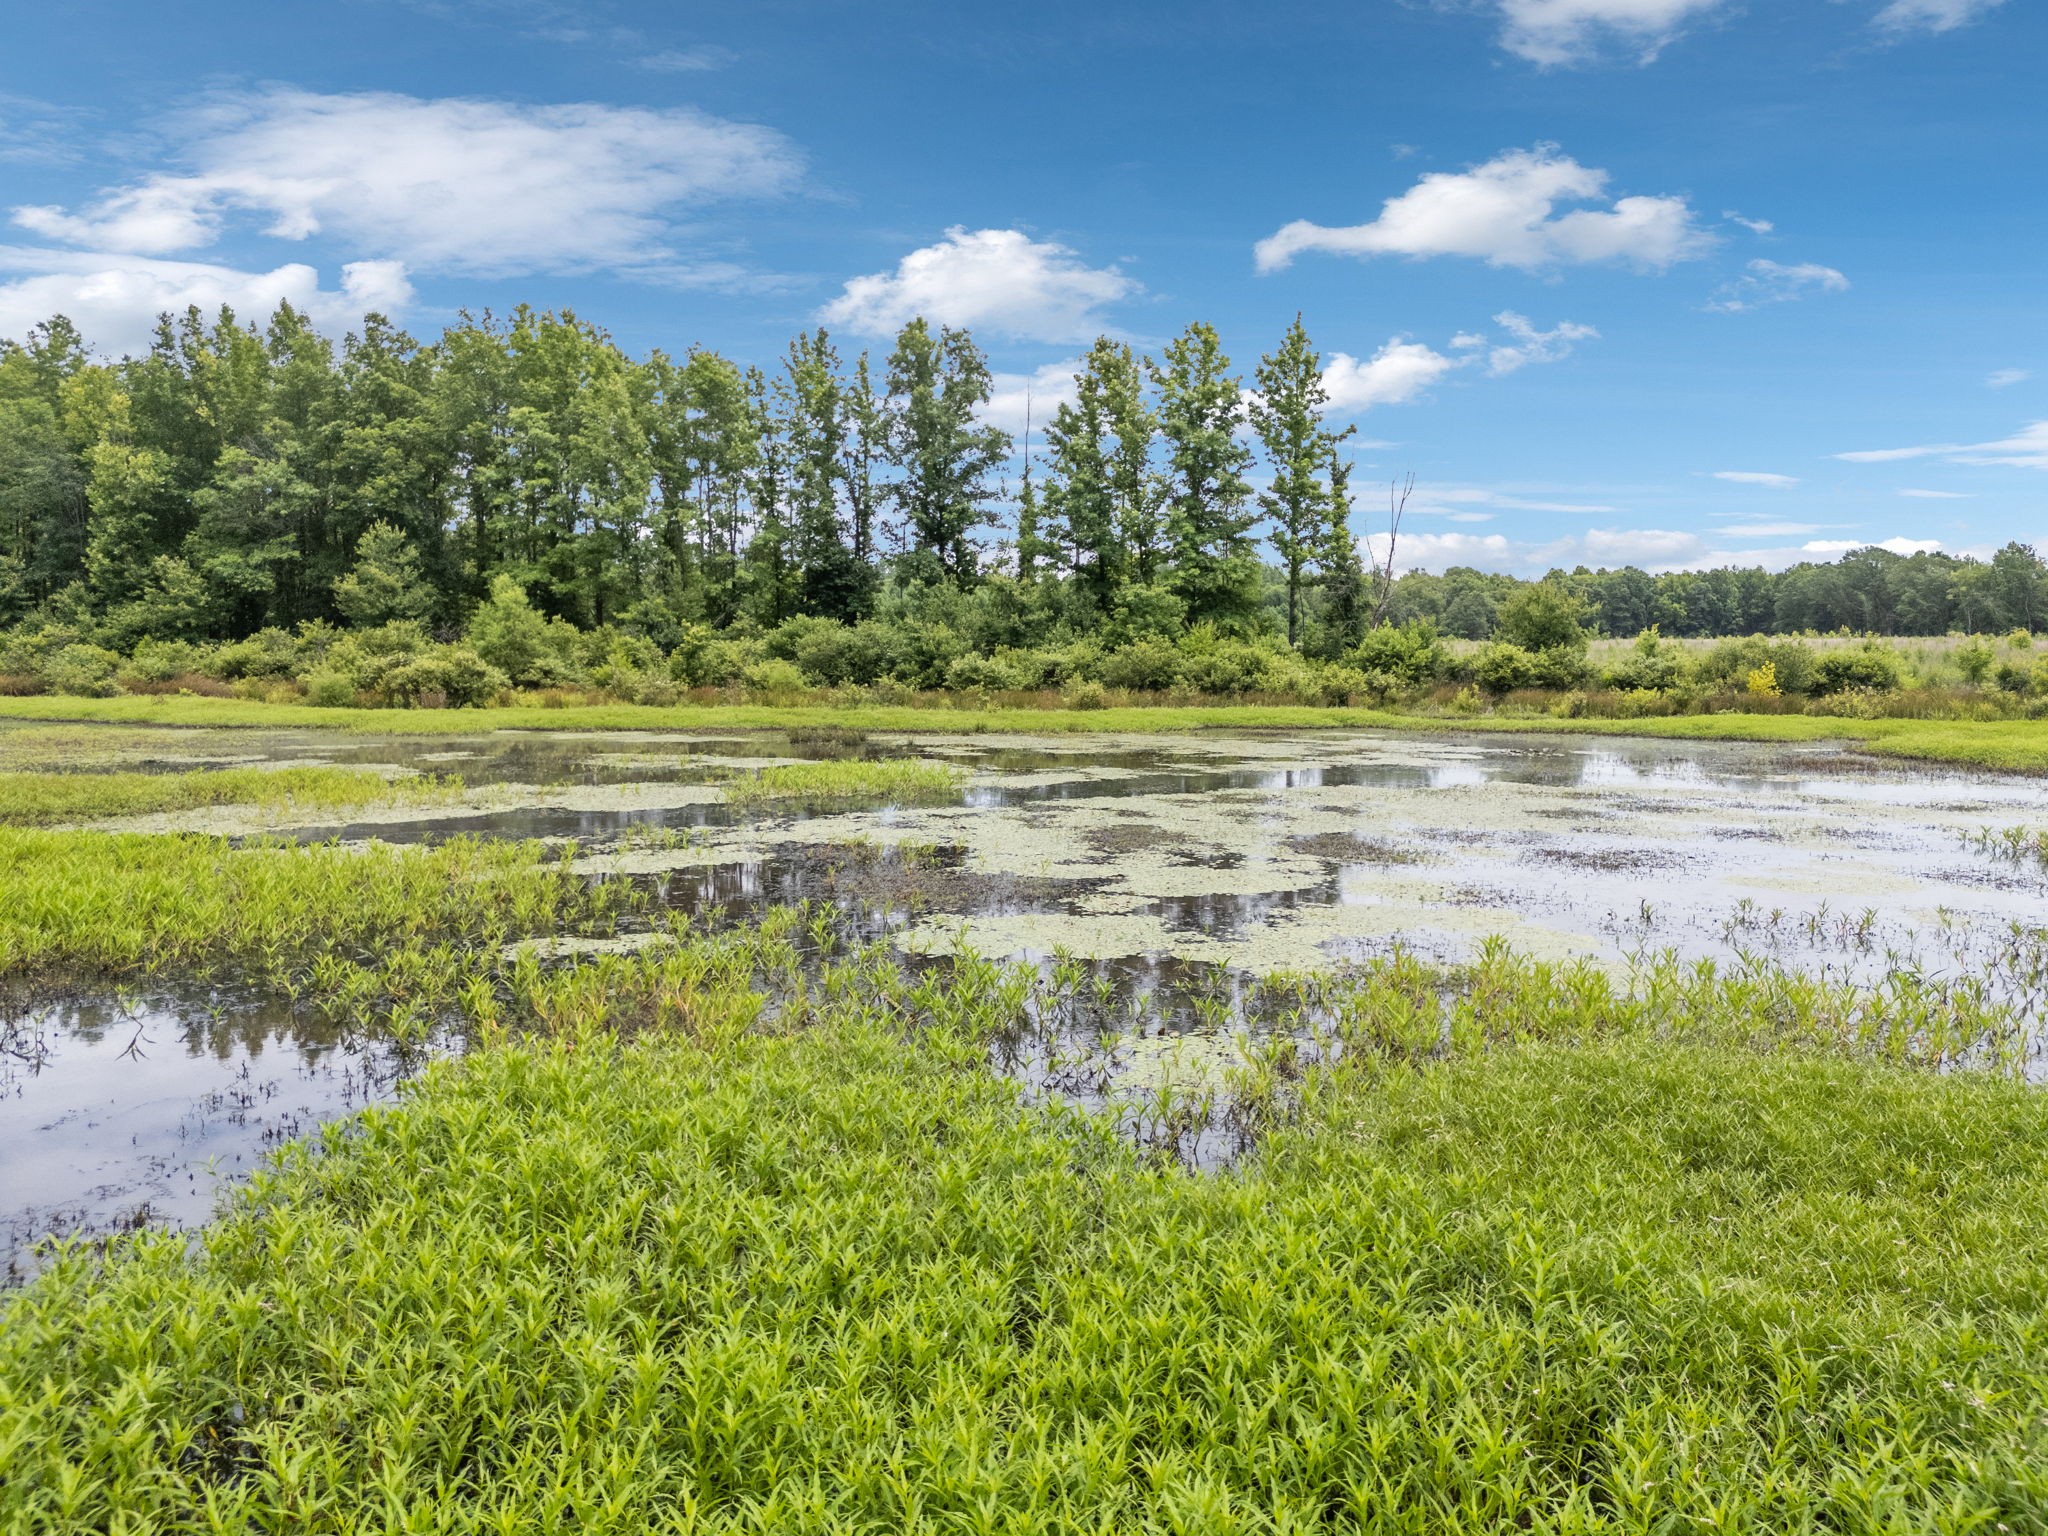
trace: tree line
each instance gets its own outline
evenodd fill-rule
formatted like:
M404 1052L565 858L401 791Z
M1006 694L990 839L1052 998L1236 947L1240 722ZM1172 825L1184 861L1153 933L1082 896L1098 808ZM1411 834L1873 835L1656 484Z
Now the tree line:
M763 633L800 616L852 622L971 605L1022 644L1062 635L1169 639L1193 629L1278 639L1313 656L1346 655L1377 621L1429 620L1449 634L1487 639L1518 582L1472 570L1392 577L1361 560L1348 430L1330 421L1319 356L1299 318L1245 378L1208 324L1191 325L1153 358L1105 337L1084 356L1072 392L1018 441L986 419L994 378L969 332L912 320L883 355L844 355L824 329L798 335L774 367L743 366L702 348L630 358L600 329L565 311L466 316L426 343L374 315L337 345L286 305L261 327L193 311L163 318L145 355L101 362L61 316L0 347L0 628L69 625L117 646L154 639L227 640L316 621L366 627L403 619L452 633L509 580L547 617L642 635L669 649L688 631ZM2041 627L2048 619L2048 569L2017 543L1988 562L1872 549L1774 574L1758 569L1653 575L1637 569L1553 572L1597 630L1712 636L1846 628L1894 635Z

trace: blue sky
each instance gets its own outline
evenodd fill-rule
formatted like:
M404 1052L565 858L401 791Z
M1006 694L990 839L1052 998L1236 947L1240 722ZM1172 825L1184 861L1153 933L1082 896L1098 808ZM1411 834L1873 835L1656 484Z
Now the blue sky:
M62 309L110 352L138 344L156 308L230 300L246 315L290 296L338 332L372 306L429 336L460 307L570 306L636 351L702 344L768 364L795 330L824 320L849 348L877 344L913 309L974 327L1003 376L995 414L1013 420L1029 388L1041 418L1075 352L1103 330L1148 345L1207 318L1247 372L1298 309L1329 362L1332 397L1358 428L1360 476L1418 474L1403 565L1782 563L1870 541L1971 552L2048 536L2048 20L2036 0L1364 0L1347 3L704 3L346 0L181 6L91 0L17 10L0 68L0 335Z

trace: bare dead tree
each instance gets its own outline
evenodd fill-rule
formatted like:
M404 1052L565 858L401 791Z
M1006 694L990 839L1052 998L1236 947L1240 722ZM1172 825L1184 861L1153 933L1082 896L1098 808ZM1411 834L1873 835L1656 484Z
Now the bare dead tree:
M1395 554L1405 509L1415 485L1415 474L1411 471L1403 478L1390 482L1390 525L1383 558L1375 560L1373 573L1375 604L1369 628L1377 628L1382 622L1393 591Z

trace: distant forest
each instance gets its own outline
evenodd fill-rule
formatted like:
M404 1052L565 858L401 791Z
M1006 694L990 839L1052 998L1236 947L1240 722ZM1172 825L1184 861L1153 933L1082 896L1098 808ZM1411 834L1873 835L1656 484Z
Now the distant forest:
M1206 632L1282 641L1315 656L1345 655L1374 624L1427 620L1448 635L1485 640L1518 581L1469 569L1388 579L1362 561L1356 531L1387 528L1386 487L1355 484L1343 429L1328 420L1319 357L1299 320L1245 377L1199 323L1152 358L1105 338L1086 353L1073 397L1035 422L1028 452L983 418L993 387L988 362L968 332L911 322L884 356L843 356L823 330L797 336L774 369L743 366L704 350L629 358L599 329L565 312L467 317L424 344L375 316L337 346L287 306L261 328L193 312L163 319L147 355L100 363L61 317L0 348L0 630L60 627L124 650L143 640L223 641L317 622L349 628L405 621L453 634L510 578L543 615L676 647L691 633L765 633L796 618L914 622L933 614L994 648L1090 637L1109 645ZM1847 629L1890 636L2039 629L2048 623L2048 568L2017 542L1987 561L1863 548L1830 563L1653 575L1638 569L1553 571L1591 629L1613 635L1719 636Z

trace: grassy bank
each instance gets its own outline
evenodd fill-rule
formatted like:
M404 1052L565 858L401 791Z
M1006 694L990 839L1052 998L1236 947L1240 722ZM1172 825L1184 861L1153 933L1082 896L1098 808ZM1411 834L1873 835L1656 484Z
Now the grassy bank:
M0 719L105 722L197 728L309 728L424 736L461 736L500 730L729 730L827 727L910 733L1044 733L1335 728L1498 733L1544 732L1677 739L1804 743L1843 741L1881 755L2025 772L2048 772L2048 720L1971 721L1880 719L1798 714L1721 714L1618 720L1487 715L1467 717L1403 714L1380 710L1305 706L1129 707L1094 710L981 708L963 696L955 707L714 705L665 707L625 705L424 710L366 710L166 696L136 696L99 699L60 697L0 698Z
M33 826L228 805L248 805L279 809L344 810L379 803L435 801L456 798L463 788L459 779L430 775L392 780L368 770L321 767L231 768L173 773L111 772L98 773L0 772L0 825ZM0 736L0 762L5 760L5 739Z
M5 1305L0 1348L0 1528L46 1530L1019 1532L2040 1531L2048 1500L2048 1331L2038 1307L2048 1273L2035 1215L2048 1197L2048 1098L2002 1075L1891 1065L1882 1046L1917 1033L1914 1010L1867 998L1864 1031L1838 1032L1828 987L1667 981L1628 1001L1587 972L1492 957L1452 995L1398 966L1348 992L1309 982L1347 1047L1340 1065L1299 1078L1269 1054L1256 1075L1293 1083L1260 1154L1221 1177L1144 1161L1100 1122L1026 1107L982 1062L1029 997L1020 973L971 963L941 986L850 956L764 1016L757 978L789 968L798 923L529 981L551 999L552 1034L435 1068L400 1109L373 1112L261 1178L191 1254L183 1237L142 1237L108 1262L79 1250Z

